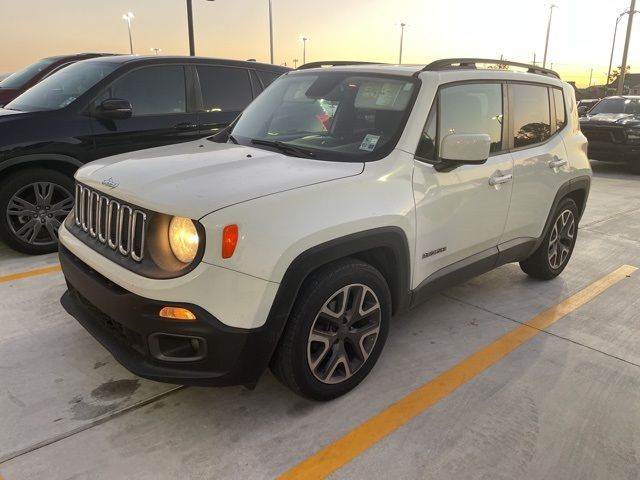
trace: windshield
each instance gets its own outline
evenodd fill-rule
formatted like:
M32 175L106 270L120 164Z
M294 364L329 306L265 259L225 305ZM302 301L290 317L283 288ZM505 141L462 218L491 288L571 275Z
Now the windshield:
M49 58L47 59L43 59L34 63L19 71L9 76L0 82L0 88L14 89L18 89L21 87L38 74L55 62L58 58Z
M7 109L25 111L35 111L54 110L65 107L113 71L119 65L92 61L85 61L76 63L56 72L22 94L4 107Z
M401 134L417 92L417 80L411 77L366 74L362 75L346 72L327 71L283 76L275 82L246 109L231 132L232 141L268 149L274 147L286 154L327 160L362 161L382 158L393 149Z
M608 99L603 99L592 108L589 112L590 115L595 115L601 113L608 113L617 114L621 113L632 114L640 114L640 98L633 99L631 98L610 98Z

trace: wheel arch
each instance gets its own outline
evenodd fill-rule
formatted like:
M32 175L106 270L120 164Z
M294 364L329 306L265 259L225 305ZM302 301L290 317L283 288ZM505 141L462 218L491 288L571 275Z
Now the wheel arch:
M298 255L287 268L269 313L267 321L275 336L274 350L287 321L296 299L302 286L309 275L321 267L337 260L350 257L359 259L368 263L379 270L389 285L392 299L392 310L394 314L408 308L410 301L410 257L408 240L403 230L398 227L381 227L348 235L320 244Z
M72 177L75 172L83 163L75 158L67 155L59 154L33 154L10 158L0 164L0 173L4 179L9 175L23 169L30 168L50 168Z
M584 212L590 189L591 177L585 175L569 180L560 187L557 192L551 207L541 235L536 242L535 246L531 251L535 251L542 242L550 228L554 219L553 215L559 204L565 198L570 198L574 200L578 207L578 221L580 220Z

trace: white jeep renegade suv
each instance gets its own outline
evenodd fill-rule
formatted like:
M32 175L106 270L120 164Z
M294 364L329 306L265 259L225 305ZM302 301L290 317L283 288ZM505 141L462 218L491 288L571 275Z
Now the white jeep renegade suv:
M576 241L578 224L589 192L591 170L586 155L587 141L580 131L573 88L548 69L509 63L522 71L477 68L493 62L474 58L437 61L425 67L351 64L309 65L280 77L229 128L208 139L105 158L82 167L76 174L76 207L60 229L60 258L69 289L62 298L63 306L131 371L145 378L174 383L208 385L255 384L268 365L282 382L304 396L325 400L344 394L364 379L382 352L392 315L411 307L433 292L510 262L520 262L523 271L534 278L552 279L566 267Z

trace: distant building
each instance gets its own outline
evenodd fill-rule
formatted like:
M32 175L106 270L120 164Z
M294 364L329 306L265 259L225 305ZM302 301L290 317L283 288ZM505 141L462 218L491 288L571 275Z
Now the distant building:
M634 86L629 89L629 95L640 95L640 84Z

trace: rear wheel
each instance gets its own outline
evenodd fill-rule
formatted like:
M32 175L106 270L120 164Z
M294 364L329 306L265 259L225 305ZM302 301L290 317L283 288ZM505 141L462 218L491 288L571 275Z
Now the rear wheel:
M549 280L554 278L562 272L568 263L573 251L577 237L578 227L578 209L576 203L570 198L565 198L560 203L554 214L553 223L538 249L528 258L520 263L521 269L530 276L544 280Z
M278 379L297 393L318 400L329 400L344 394L359 384L373 368L385 344L391 313L391 300L388 287L382 275L369 264L356 260L344 260L329 265L314 273L301 290L272 362L272 370Z
M71 210L74 202L74 184L71 178L59 172L41 168L33 168L17 172L7 177L0 186L0 238L11 247L21 252L29 254L40 254L53 252L57 250L58 235L57 231L61 223Z

